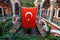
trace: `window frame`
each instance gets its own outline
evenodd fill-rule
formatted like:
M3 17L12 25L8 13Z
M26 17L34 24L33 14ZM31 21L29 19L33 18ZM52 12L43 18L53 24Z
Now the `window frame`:
M1 5L0 7L2 11L2 18L4 14L3 13L3 9Z
M42 9L42 14L40 15L43 15L47 14L47 9L43 8L45 9ZM46 14L44 14L44 13L45 13ZM42 17L43 16L41 16L41 17Z
M5 11L7 16L8 16L8 8L6 6L4 12L5 10L4 15L4 17L6 17L5 15Z
M48 14L50 18L49 12L50 10L50 9L47 9L47 16ZM57 16L56 15L56 9L54 7L55 13L53 17Z
M57 12L57 16L56 16L59 20L60 18L59 16L58 18L58 15L60 8L58 8Z

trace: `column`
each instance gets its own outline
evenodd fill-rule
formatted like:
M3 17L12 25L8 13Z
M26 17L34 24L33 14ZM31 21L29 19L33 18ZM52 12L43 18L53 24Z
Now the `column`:
M15 0L10 0L11 4L12 4L12 8L13 16L15 16Z
M42 0L40 4L40 16L41 18L42 10L43 4L45 0Z
M50 15L49 20L51 23L53 14L54 4L56 0L50 0Z
M13 3L12 6L13 16L15 16L15 5Z

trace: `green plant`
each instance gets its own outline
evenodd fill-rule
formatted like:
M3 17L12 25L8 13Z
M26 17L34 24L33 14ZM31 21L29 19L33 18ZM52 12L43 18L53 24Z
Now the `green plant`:
M7 31L5 27L6 23L12 20L10 19L12 18L9 18L3 21L0 21L0 36L4 36L5 35ZM9 25L10 26L8 27L13 26L8 24L10 23L8 23L6 27ZM11 21L10 24L12 24ZM7 29L8 29L8 28L7 27Z
M21 6L28 7L34 7L34 0L22 0L21 5Z

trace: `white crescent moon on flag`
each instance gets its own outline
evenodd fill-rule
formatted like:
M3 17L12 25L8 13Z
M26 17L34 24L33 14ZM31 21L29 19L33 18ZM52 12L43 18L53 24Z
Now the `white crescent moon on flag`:
M33 16L31 12L26 12L25 17L29 14L31 15L31 19L32 17Z

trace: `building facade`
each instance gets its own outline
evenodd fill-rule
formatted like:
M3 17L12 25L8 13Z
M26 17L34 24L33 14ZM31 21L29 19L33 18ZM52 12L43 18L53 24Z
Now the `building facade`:
M50 27L50 32L52 36L60 36L60 1L58 0L45 0L43 3L43 5L41 9L43 10L41 11L40 12L40 17L41 17L40 21L41 21L45 24L41 26L44 27L42 26L49 27L47 25L51 26Z
M15 14L16 15L20 14L20 4L19 0L0 0L0 17L10 16Z

